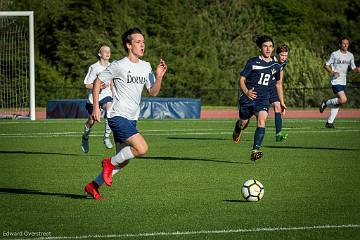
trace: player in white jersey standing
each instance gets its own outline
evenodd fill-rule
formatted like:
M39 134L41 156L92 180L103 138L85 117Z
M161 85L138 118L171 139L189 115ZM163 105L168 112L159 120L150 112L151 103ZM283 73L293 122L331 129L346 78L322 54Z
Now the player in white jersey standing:
M333 92L336 94L336 97L325 100L322 101L319 111L323 113L326 107L330 107L331 109L330 115L325 125L326 128L334 128L334 121L339 110L340 105L344 105L347 101L347 98L345 93L346 83L346 79L347 71L349 66L354 71L360 73L360 67L356 67L353 54L348 51L350 41L348 37L342 37L339 42L339 50L332 52L329 60L325 63L324 67L330 75L330 80Z
M166 72L167 68L165 61L161 59L154 76L150 63L139 59L144 56L145 46L144 36L139 28L131 28L122 35L122 40L124 48L127 52L127 56L117 61L112 62L110 66L99 75L94 84L93 93L94 110L92 116L95 121L100 121L100 112L97 105L99 96L99 92L101 84L109 84L112 80L114 84L114 98L112 107L107 114L110 128L112 129L114 138L116 145L116 155L112 157L107 157L102 160L103 169L96 178L85 186L85 191L95 199L100 199L102 198L99 192L99 187L105 182L107 186L112 186L112 176L126 166L129 160L137 156L143 155L147 152L148 148L147 142L137 130L136 125L140 111L140 103L143 87L145 86L151 96L156 96L160 91L162 79Z
M83 133L82 138L82 149L84 153L89 153L89 136L91 129L95 122L91 115L94 109L92 89L93 89L94 82L98 75L110 65L109 61L111 53L109 46L105 45L100 45L97 50L97 55L98 61L89 67L88 72L84 80L84 84L88 92L88 98L86 104L86 109L89 114L89 118L85 124ZM99 102L98 106L103 110L107 111L111 107L112 97L111 83L101 84L100 89L101 89L99 98ZM111 141L109 138L111 131L106 118L105 123L105 130L103 138L104 143L107 149L111 149L113 147Z

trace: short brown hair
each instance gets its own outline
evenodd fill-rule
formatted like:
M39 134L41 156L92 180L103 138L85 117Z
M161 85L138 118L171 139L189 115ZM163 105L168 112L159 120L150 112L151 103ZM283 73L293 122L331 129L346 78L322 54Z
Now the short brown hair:
M131 28L127 30L127 31L123 33L122 37L122 41L123 45L125 51L128 52L127 43L131 43L132 37L131 39L131 35L137 33L142 34L141 30L140 29L135 27L136 28Z
M344 40L348 40L349 44L350 42L350 38L348 36L344 36L339 39L339 44L342 44L343 39Z
M276 50L276 53L279 54L283 52L290 52L290 49L288 45L284 44L283 44L279 46L278 46Z

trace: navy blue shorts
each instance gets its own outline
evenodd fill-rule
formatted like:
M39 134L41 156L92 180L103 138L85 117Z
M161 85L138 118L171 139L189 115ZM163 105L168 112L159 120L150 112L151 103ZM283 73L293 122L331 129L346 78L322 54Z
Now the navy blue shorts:
M99 101L99 105L100 109L104 109L104 105L109 102L112 102L112 97L108 96ZM89 114L90 115L92 114L93 110L93 104L92 104L88 102L86 102L86 106L85 107L87 111Z
M124 142L128 139L134 135L138 133L137 127L136 129L137 121L135 120L129 120L125 118L119 116L115 116L117 117L108 118L108 123L113 133L114 139L116 143L120 143Z
M247 96L244 95L240 97L239 102L239 118L244 120L249 119L254 115L261 111L265 111L268 112L269 106L269 100L267 99L258 99L252 100L247 97Z
M280 100L277 92L277 88L275 87L271 89L270 92L270 97L269 101L271 105L273 103L276 102L280 102Z
M334 94L336 94L341 91L345 91L346 87L345 85L332 85L332 89Z

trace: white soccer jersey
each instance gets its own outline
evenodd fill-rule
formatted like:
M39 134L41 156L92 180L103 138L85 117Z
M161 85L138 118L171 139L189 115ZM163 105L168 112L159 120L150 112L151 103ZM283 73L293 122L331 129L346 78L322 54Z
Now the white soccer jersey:
M333 71L337 72L341 75L337 78L333 76L330 77L331 84L334 85L346 85L346 80L347 70L350 65L351 69L355 69L356 67L355 63L354 62L354 58L353 54L348 51L346 53L342 53L339 48L339 50L335 51L331 54L330 58L326 63L326 65L331 65Z
M155 78L152 72L151 66L148 62L141 60L137 63L132 63L126 56L123 59L112 62L110 66L99 75L100 80L107 84L113 79L114 83L115 95L111 109L107 113L107 117L110 118L117 116L121 116L130 120L137 120L140 113L140 106L141 96L144 85L149 90L154 83Z
M109 62L107 66L102 66L99 61L90 66L88 70L88 72L84 80L84 84L90 84L94 82L97 77L102 71L106 69L106 67L110 65L110 63ZM110 86L110 84L108 84L108 86L104 89L101 90L99 96L99 101L108 96L112 97L112 92ZM93 99L92 90L89 89L88 92L88 103L89 101L92 105L93 103Z

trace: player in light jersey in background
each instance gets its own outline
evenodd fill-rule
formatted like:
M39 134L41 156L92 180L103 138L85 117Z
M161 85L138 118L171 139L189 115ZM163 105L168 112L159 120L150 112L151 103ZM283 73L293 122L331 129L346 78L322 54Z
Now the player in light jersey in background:
M276 54L275 60L280 63L281 68L279 76L279 79L277 79L276 84L271 87L270 92L270 104L272 104L274 108L275 120L275 128L276 132L275 139L278 142L285 140L287 138L288 134L282 132L282 117L281 115L286 113L287 108L284 102L283 91L283 70L287 64L287 60L290 49L287 45L284 44L276 48Z
M251 160L255 161L262 157L264 153L260 150L265 134L265 126L268 114L270 93L269 87L279 78L280 68L280 64L274 60L274 59L271 55L274 48L274 44L272 38L268 36L261 36L256 39L256 43L261 53L261 56L250 58L247 62L245 68L241 71L239 83L242 92L239 101L239 118L241 119L236 122L233 133L233 139L236 143L240 142L241 131L245 129L247 126L251 117L255 114L257 121L257 127L254 136L253 146L250 158Z
M107 157L102 160L102 170L96 178L85 186L85 191L95 199L100 199L99 187L105 182L108 186L112 186L112 176L122 168L126 166L130 159L143 155L148 151L148 144L138 131L136 126L140 111L140 103L142 91L145 86L151 96L156 96L160 91L162 79L166 72L167 68L165 61L161 59L154 76L150 63L139 59L144 56L145 46L144 36L139 28L131 28L122 35L122 40L124 48L127 52L127 56L117 61L112 62L110 66L99 75L94 84L93 93L94 103L98 102L100 88L101 84L109 84L112 80L114 83L114 89L115 93L112 108L107 112L110 129L112 129L116 146L116 155L112 157ZM92 115L95 121L100 121L100 112L97 104L94 104L94 111Z
M355 72L360 72L360 67L356 67L353 54L348 51L350 41L348 37L342 37L339 42L339 50L332 52L329 60L325 63L324 67L330 75L330 80L333 92L336 96L335 98L331 98L326 100L323 100L321 104L319 110L322 114L326 107L330 107L331 109L330 115L325 125L326 128L334 128L334 124L333 124L339 110L340 105L344 105L347 101L347 97L345 93L346 85L346 79L347 71L349 66Z
M87 74L84 80L85 87L88 89L88 98L86 104L86 108L89 114L87 122L85 123L84 130L82 137L82 149L84 153L89 153L89 135L93 126L95 122L91 116L94 107L93 102L93 98L92 91L94 82L97 77L99 73L106 69L110 65L109 61L111 53L109 46L105 45L100 45L97 51L97 55L98 61L90 66ZM110 83L106 84L102 84L100 87L101 89L99 99L99 105L102 110L106 111L110 108L112 100L112 95L111 84ZM104 143L106 148L110 149L113 147L109 138L111 131L106 118L105 123L105 130L103 138Z

